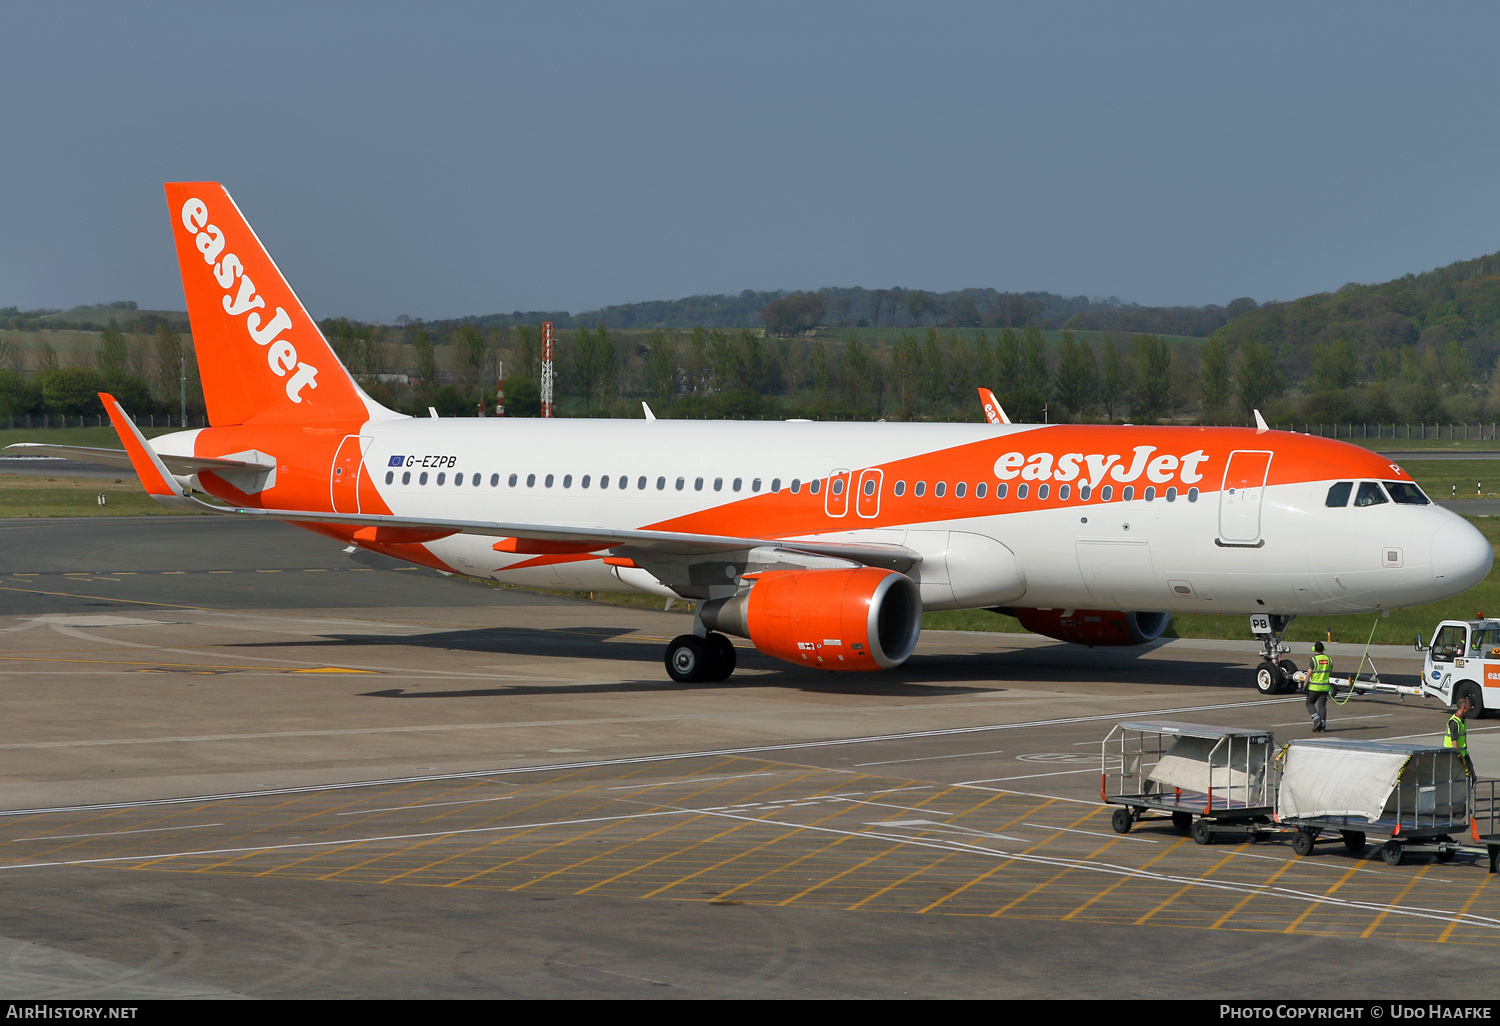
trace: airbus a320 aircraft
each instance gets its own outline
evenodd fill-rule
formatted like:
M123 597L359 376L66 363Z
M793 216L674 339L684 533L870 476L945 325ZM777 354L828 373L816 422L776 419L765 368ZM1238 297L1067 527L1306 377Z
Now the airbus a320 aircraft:
M724 680L736 666L730 633L787 662L828 670L861 671L897 668L914 650L924 609L988 608L1011 612L1031 631L1085 645L1142 645L1160 636L1174 613L1266 614L1270 627L1256 684L1267 693L1287 687L1290 664L1278 663L1280 634L1297 614L1367 612L1442 600L1479 583L1491 567L1492 548L1471 524L1430 502L1400 467L1351 444L1284 432L1237 428L408 418L376 404L350 377L223 187L208 182L167 184L166 192L211 427L145 440L113 398L101 395L126 451L28 445L25 450L132 464L151 495L168 507L288 521L338 540L440 570L522 584L594 590L632 590L696 600L694 630L666 646L666 671L677 681Z

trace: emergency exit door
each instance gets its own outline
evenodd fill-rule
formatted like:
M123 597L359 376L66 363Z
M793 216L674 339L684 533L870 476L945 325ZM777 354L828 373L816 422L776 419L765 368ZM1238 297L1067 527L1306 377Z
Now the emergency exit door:
M1233 546L1258 546L1262 543L1261 534L1262 503L1272 455L1270 451L1237 451L1232 453L1225 471L1220 493L1219 522L1219 544Z

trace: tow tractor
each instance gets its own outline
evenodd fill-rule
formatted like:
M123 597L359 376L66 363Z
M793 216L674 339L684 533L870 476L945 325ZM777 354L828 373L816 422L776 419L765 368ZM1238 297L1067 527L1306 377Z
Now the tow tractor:
M1485 618L1470 620L1444 620L1437 625L1430 645L1425 644L1418 633L1414 650L1425 654L1422 674L1416 686L1383 682L1367 651L1353 676L1330 676L1330 681L1337 691L1351 690L1357 693L1380 693L1436 699L1451 706L1468 696L1480 717L1500 708L1500 619ZM1291 617L1251 616L1252 630L1262 637L1264 659L1257 671L1257 689L1266 694L1295 690L1305 683L1308 671L1296 668L1289 660L1278 659L1290 649L1280 643Z

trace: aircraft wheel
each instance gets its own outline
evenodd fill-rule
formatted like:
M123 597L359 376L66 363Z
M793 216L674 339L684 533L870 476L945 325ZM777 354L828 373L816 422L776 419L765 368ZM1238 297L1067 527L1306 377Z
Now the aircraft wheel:
M1280 692L1281 686L1281 680L1280 669L1275 664L1264 660L1256 669L1255 684L1257 691L1263 695L1272 695Z
M729 638L719 633L710 633L704 640L708 648L710 668L703 679L711 681L722 681L730 677L736 668L737 662L736 650Z
M678 683L695 683L708 679L714 662L705 640L693 635L681 635L671 641L665 650L664 663L669 676Z
M1111 825L1114 831L1121 834L1129 833L1133 823L1133 817L1130 809L1123 807L1117 807L1112 814Z
M1281 672L1281 681L1280 692L1288 693L1296 691L1296 683L1292 678L1299 668L1295 663L1290 660L1282 659L1278 665Z

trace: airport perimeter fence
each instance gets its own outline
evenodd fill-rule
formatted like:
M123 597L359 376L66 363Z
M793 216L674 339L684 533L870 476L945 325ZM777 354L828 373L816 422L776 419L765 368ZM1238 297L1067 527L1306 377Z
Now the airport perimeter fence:
M1272 428L1325 437L1348 439L1476 440L1481 441L1496 440L1498 425L1470 424L1374 424L1339 424L1272 424Z
M110 422L106 415L64 415L26 414L22 415L7 415L5 427L11 429L48 429L108 426ZM176 415L149 415L131 415L131 418L138 427L208 427L205 415L183 417Z
M1274 429L1340 439L1449 440L1490 441L1500 439L1496 424L1293 424L1271 424ZM108 426L109 420L106 415L65 415L26 414L6 416L4 427L10 429L45 429ZM140 427L208 427L206 415L192 415L185 419L178 415L162 414L131 415L131 419Z

